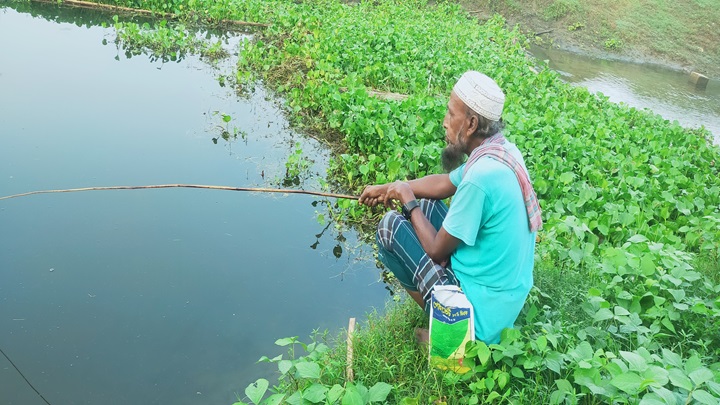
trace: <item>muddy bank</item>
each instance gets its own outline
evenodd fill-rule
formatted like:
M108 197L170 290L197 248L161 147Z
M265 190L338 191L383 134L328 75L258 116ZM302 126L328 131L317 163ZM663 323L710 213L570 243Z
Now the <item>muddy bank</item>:
M524 2L521 6L511 1L495 2L484 0L460 0L460 4L472 15L483 21L495 14L500 14L506 19L508 28L517 27L536 46L561 50L603 59L656 66L688 73L698 71L713 80L720 80L720 52L716 51L720 36L720 28L716 22L710 21L684 29L691 17L688 13L671 14L665 13L662 21L639 16L645 6L631 1L618 2L616 14L609 16L609 11L602 9L599 1L592 1L564 10L562 15L554 14L551 19L549 12L559 12L551 7L558 2L548 4L542 1ZM657 24L667 24L668 28L661 34L646 27L650 20ZM712 10L707 12L706 20L718 12ZM652 10L646 11L652 15Z

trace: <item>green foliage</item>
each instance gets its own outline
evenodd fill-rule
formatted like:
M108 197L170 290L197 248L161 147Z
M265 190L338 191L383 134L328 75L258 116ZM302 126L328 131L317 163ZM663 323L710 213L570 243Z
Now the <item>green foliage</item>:
M303 156L303 151L300 143L296 141L293 151L289 156L285 164L286 170L285 177L283 178L281 183L285 186L295 185L299 185L304 177L306 177L311 166L312 162Z
M580 22L576 22L568 26L568 31L576 31L581 29L585 27L585 24L584 24Z
M229 141L237 139L239 134L243 140L247 142L247 133L241 130L235 126L231 126L232 116L226 114L219 111L213 111L212 114L213 117L220 117L222 123L214 126L213 129L219 132L218 136L212 138L213 143L217 144L219 139L221 138L226 141L230 142Z
M368 388L361 383L331 384L325 382L324 370L328 346L315 340L310 344L304 344L295 337L276 340L275 344L282 347L289 346L289 359L281 355L271 359L264 356L258 361L276 363L280 374L280 385L269 389L269 381L262 378L247 386L244 392L250 404L263 405L272 405L284 403L291 404L303 404L312 403L354 405L361 405L384 402L392 390L392 386L383 382L379 382ZM296 345L300 346L307 354L299 356L296 352ZM249 405L239 399L232 405ZM265 398L267 392L272 394Z
M140 24L129 22L120 22L117 16L114 16L114 25L117 35L116 42L124 48L127 57L135 56L146 53L150 54L152 60L161 60L162 62L179 61L185 58L187 54L192 53L198 54L210 60L215 60L227 57L228 53L222 46L220 41L211 42L192 33L183 24L169 25L165 19L153 26L148 23Z
M613 37L608 39L604 42L604 47L609 50L617 50L623 47L623 41L617 38Z

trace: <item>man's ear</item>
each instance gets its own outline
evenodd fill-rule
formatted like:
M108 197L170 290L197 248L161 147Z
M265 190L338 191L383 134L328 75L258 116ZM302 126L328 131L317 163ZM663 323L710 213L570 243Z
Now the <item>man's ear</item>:
M479 120L477 116L478 115L472 114L468 117L469 120L468 127L466 131L466 136L470 136L474 133L475 133L478 128L479 124Z

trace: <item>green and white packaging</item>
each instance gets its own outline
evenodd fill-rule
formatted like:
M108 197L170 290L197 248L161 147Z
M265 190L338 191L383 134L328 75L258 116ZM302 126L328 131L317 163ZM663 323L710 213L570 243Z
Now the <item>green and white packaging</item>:
M430 337L429 354L430 365L442 369L449 369L459 373L466 373L470 369L463 364L466 342L475 340L473 308L466 296L458 286L448 285L450 286L435 286L431 296L430 323L429 332Z

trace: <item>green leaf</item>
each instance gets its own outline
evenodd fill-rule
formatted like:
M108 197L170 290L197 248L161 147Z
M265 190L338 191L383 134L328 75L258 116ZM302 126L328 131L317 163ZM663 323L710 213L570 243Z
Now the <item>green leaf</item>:
M576 246L573 246L568 252L569 257L572 259L575 264L579 264L582 260L584 256L584 254L583 250Z
M669 376L671 383L677 387L682 388L688 391L692 391L693 387L692 381L687 377L681 369L675 368L669 369Z
M497 376L498 386L501 390L505 388L510 379L510 374L506 372L502 372Z
M706 383L707 387L711 390L714 395L720 396L720 383L717 383L713 381L709 381L707 382Z
M320 367L317 363L309 362L300 362L295 365L297 372L298 378L306 378L315 379L320 378Z
M544 361L545 366L549 369L559 374L561 373L562 363L562 358L560 353L552 351L548 353L548 354Z
M547 340L546 336L542 335L537 338L536 343L539 351L541 351L541 352L545 350L547 346Z
M646 393L641 400L639 404L640 405L668 405L660 396L654 393Z
M668 364L675 366L675 367L682 368L682 361L681 357L677 354L667 349L663 348L662 351L663 356L663 360Z
M358 391L354 389L348 388L345 393L340 404L345 405L364 405L363 399L361 395Z
M655 274L656 268L655 264L651 255L649 254L644 254L641 259L640 269L642 274L649 277Z
M572 385L568 380L564 379L557 379L559 380L555 380L555 383L558 388L559 391L565 393L574 393L575 391L572 386Z
M685 290L679 289L669 289L666 291L670 292L673 297L675 301L679 302L685 298L686 294Z
M303 399L307 400L313 403L318 403L324 401L326 397L326 393L329 389L327 387L321 384L315 383L309 387L304 390L302 394Z
M632 372L628 372L617 376L613 378L610 382L612 385L625 392L631 395L635 395L639 393L641 384L643 383L643 378L636 373Z
M655 394L662 398L663 402L664 403L668 405L674 405L678 402L677 401L673 392L663 387L654 387L653 390Z
M598 322L613 318L613 313L607 308L602 308L597 311L593 317L593 322Z
M292 361L288 360L280 360L278 363L278 368L281 374L284 375L292 368Z
M304 405L304 402L301 395L301 391L296 391L286 399L286 402L291 405Z
M720 399L719 399L706 391L698 389L692 392L692 398L699 402L703 404L710 405L716 405L720 403Z
M485 343L481 341L480 341L476 344L477 350L477 356L480 361L482 365L486 365L487 361L488 362L491 355L491 351Z
M690 379L694 382L696 386L698 386L706 382L714 379L713 373L708 368L702 367L692 372L688 375Z
M247 387L245 390L245 395L250 399L253 404L259 404L266 392L269 385L268 380L260 378L256 382L249 385Z
M495 391L492 391L485 400L485 403L491 403L495 400L501 397L501 395Z
M334 403L340 398L344 391L344 388L338 384L336 384L328 391L327 395L327 399L329 403Z
M661 321L661 324L674 333L676 333L674 326L668 317L664 317Z
M701 360L700 359L697 355L693 355L688 358L685 363L684 368L685 372L689 374L696 370L700 369L703 365Z
M278 405L282 403L285 397L285 394L273 394L265 400L264 400L262 404L265 405Z
M384 382L379 382L369 389L369 402L376 402L385 401L385 400L392 389L392 386Z
M558 390L554 391L553 391L550 397L549 402L550 405L558 405L563 401L564 401L566 394L565 394Z
M288 337L290 338L285 338L279 339L275 341L275 344L282 347L282 346L286 346L294 343L297 341L297 337Z
M643 372L648 368L647 363L644 358L637 354L638 353L623 351L619 351L621 357L627 361L629 365L629 369L634 371Z
M571 350L569 354L577 361L582 360L589 360L593 358L593 350L589 342L585 341L581 341L576 347Z
M658 388L664 386L668 383L669 379L669 374L667 370L659 366L654 365L650 365L641 375L646 379L645 385L649 385Z
M630 312L628 310L621 306L615 306L614 309L614 315L617 316L626 316L630 315Z
M571 172L563 172L558 178L559 181L565 184L567 184L571 183L574 179L575 178L575 174Z
M633 243L638 243L647 242L648 240L648 238L640 234L635 234L637 235L633 235L630 239L629 237L628 242Z

